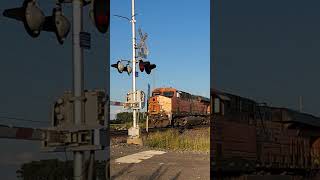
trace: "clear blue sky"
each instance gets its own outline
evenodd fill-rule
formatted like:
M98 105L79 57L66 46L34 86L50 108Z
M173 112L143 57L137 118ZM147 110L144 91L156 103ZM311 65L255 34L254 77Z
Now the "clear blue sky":
M151 88L156 87L170 86L192 93L209 97L210 79L210 8L210 0L195 1L193 0L175 1L165 0L160 1L140 0L136 0L137 24L137 30L140 26L144 32L148 32L148 38L147 42L150 52L148 59L157 65L156 71L149 75L139 72L139 76L137 80L137 89L141 89L147 92L147 84L150 83ZM131 24L126 20L112 16L110 25L111 29L111 59L111 63L116 63L118 58L131 59L132 55L131 40ZM132 87L132 77L124 73L120 75L116 69L111 68L110 79L111 77L111 100L124 101L125 95ZM119 0L115 1L111 1L111 14L130 17L131 13L131 0ZM122 108L111 108L112 113Z

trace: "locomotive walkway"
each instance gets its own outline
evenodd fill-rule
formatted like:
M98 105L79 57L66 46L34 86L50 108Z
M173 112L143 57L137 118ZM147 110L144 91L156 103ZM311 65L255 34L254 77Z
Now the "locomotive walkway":
M113 146L111 149L111 179L122 180L132 179L133 180L176 180L188 180L201 179L205 180L210 179L210 171L209 162L210 164L209 154L200 153L182 152L168 152L156 150L152 150L145 147L130 145L123 144L121 145Z

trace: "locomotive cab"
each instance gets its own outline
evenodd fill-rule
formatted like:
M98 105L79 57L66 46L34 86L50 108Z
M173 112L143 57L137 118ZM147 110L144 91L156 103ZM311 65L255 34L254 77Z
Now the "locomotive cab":
M223 102L220 102L220 99L216 97L215 99L214 97L213 109L214 109L213 113L214 111L214 114L219 114L220 112L220 107L223 106Z
M168 126L172 124L171 119L172 121L172 98L177 94L175 90L171 88L162 88L158 89L155 89L152 94L152 98L151 96L149 100L148 112L150 116L151 123L150 124L151 127L164 127Z
M230 103L230 98L227 96L220 94L214 93L216 94L212 94L211 97L213 102L212 103L212 110L213 114L218 115L223 115L221 116L225 115L225 106L227 106L227 108Z

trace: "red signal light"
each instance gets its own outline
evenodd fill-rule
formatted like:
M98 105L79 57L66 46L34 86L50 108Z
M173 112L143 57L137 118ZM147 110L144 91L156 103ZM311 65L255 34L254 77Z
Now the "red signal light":
M139 68L141 72L143 72L145 68L144 65L144 63L141 59L139 62Z
M152 70L152 69L156 68L156 65L154 64L150 64L150 61L147 66L145 68L147 74L150 74Z
M142 73L145 69L145 71L148 75L149 74L151 73L152 69L156 68L156 65L155 64L151 64L149 61L145 61L145 63L143 60L139 60L139 68Z
M110 0L93 0L92 3L93 19L94 23L100 33L106 33L109 27L110 19Z

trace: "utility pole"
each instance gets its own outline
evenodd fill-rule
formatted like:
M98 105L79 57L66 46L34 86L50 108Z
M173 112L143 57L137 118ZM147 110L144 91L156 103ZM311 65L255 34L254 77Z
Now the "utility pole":
M83 76L83 50L80 46L80 33L83 27L82 10L82 0L72 0L73 12L73 18L72 16L73 22L73 45L73 85L74 107L74 122L75 126L83 124L83 97L83 86L84 88L83 81L84 81ZM74 180L83 180L82 175L83 161L84 151L74 151Z
M135 16L135 0L132 0L132 12L131 17L132 17L131 21L132 25L132 65L133 69L132 80L132 85L133 97L133 101L136 102L136 67L136 45L135 28L135 21L136 23ZM137 128L137 124L136 115L137 110L135 109L133 109L133 128Z

